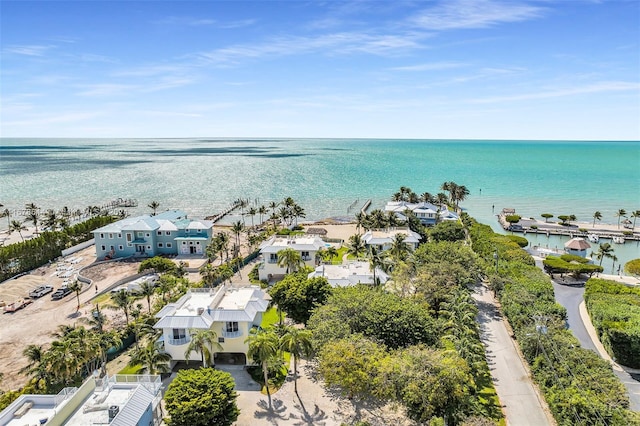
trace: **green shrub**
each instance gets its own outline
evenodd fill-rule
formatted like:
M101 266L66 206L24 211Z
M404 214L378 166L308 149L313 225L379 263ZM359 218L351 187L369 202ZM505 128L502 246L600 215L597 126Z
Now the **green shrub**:
M528 246L529 243L527 239L524 237L516 235L508 235L507 238L512 241L516 243L519 247L523 248Z
M640 368L640 316L640 288L627 286L613 281L598 279L591 279L586 284L585 297L587 308L601 341L607 350L619 363L632 368Z

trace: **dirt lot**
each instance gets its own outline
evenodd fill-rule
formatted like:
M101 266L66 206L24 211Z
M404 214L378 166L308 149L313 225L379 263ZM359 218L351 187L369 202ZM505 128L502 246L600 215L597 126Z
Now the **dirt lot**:
M61 324L70 325L91 314L92 306L90 302L96 292L95 287L96 283L99 290L105 289L120 279L137 273L138 263L111 263L90 268L83 274L93 279L94 283L91 287L87 286L80 295L81 309L77 312L77 301L74 293L68 295L61 300L51 300L51 294L45 295L19 311L12 313L4 313L0 315L0 373L4 373L2 389L13 389L23 386L26 377L17 372L27 364L22 352L27 345L34 344L47 346L53 339L52 335ZM65 279L55 276L57 264L53 263L48 266L39 268L24 276L0 284L0 300L10 303L21 298L26 298L31 290L39 285L50 284L57 290ZM68 257L83 258L79 263L65 263L76 271L83 266L89 265L95 261L95 246ZM119 321L120 312L105 310L104 313L113 321Z

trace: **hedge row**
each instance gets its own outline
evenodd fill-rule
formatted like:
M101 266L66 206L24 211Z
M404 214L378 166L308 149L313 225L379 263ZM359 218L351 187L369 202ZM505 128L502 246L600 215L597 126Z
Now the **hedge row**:
M613 281L593 278L586 282L585 295L586 305L601 342L616 361L623 365L634 368L640 368L640 288L627 286Z
M531 256L508 239L494 233L489 226L473 223L470 228L473 249L484 259L490 282L500 282L504 285L497 287L504 313L514 330L517 340L530 367L534 377L559 425L594 425L598 424L619 425L640 424L640 417L628 409L629 403L625 389L613 372L611 365L596 355L593 351L582 349L576 338L565 328L566 310L555 302L553 287L549 278L535 265Z
M0 282L22 273L35 269L62 255L62 250L93 238L92 231L113 222L116 218L112 216L97 216L67 228L61 231L49 231L41 233L39 237L2 247L0 247Z

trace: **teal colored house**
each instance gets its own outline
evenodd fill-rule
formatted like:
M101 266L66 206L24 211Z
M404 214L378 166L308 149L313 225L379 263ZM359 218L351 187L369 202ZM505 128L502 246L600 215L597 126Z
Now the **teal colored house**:
M207 246L211 241L213 230L213 223L209 221L189 219L184 211L177 210L163 212L155 216L145 215L123 219L93 231L95 243L97 259L127 257L135 255L152 257L158 255L170 255L174 254L193 255L204 254Z

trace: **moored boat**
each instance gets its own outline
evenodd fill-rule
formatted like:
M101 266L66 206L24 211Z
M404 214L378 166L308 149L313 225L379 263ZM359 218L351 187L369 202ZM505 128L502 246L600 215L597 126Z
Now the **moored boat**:
M590 242L597 243L599 242L599 236L596 234L588 234L588 239Z
M620 244L624 244L625 242L625 238L621 236L613 236L612 239L613 243Z

